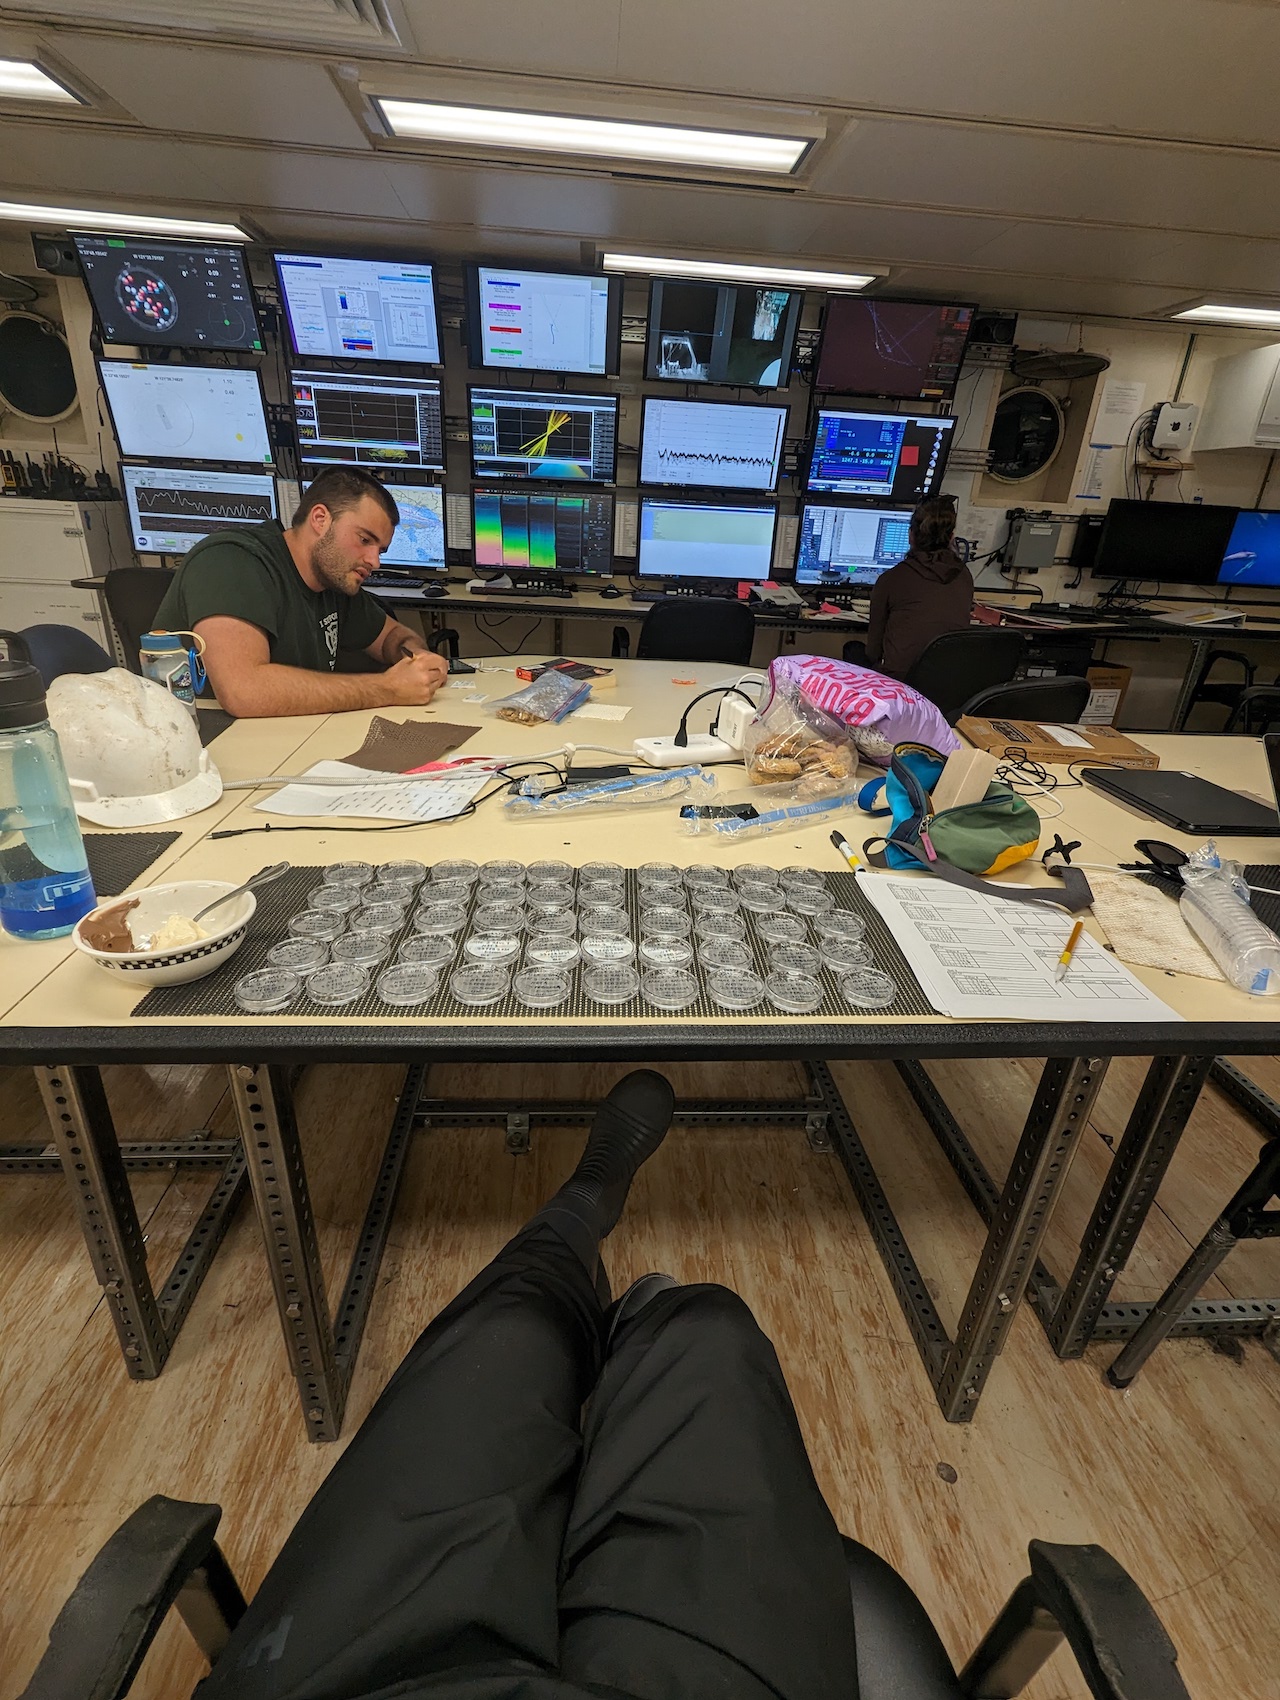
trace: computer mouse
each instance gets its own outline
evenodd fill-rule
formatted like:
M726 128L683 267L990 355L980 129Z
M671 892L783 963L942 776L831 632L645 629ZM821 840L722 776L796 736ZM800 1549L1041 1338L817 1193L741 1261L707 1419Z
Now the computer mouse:
M599 592L602 599L615 599L621 597L622 592L616 584L608 584Z

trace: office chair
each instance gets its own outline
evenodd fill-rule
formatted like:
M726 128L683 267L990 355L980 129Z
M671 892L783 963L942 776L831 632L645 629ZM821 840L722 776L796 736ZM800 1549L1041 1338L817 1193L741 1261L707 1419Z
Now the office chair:
M950 724L954 724L970 698L984 689L1011 681L1027 644L1025 634L1007 627L975 627L942 635L930 642L903 681L936 705Z
M1250 736L1273 731L1280 725L1280 683L1268 686L1254 686L1242 689L1223 729L1224 734L1240 732Z
M926 1612L906 1582L885 1560L852 1539L843 1541L857 1638L857 1671L850 1673L850 1691L867 1700L977 1700L1018 1695L1065 1638L1095 1700L1189 1700L1177 1668L1177 1651L1139 1586L1100 1546L1029 1543L1029 1570L958 1677ZM59 1614L23 1700L123 1699L169 1609L175 1605L205 1658L214 1666L247 1605L215 1538L221 1507L154 1496L132 1514L98 1552Z
M166 568L122 567L108 572L103 581L103 592L111 618L125 655L127 668L139 676L142 671L139 653L142 635L153 629L159 607L174 579L174 574Z
M1182 732L1194 707L1199 703L1206 702L1223 706L1231 713L1236 709L1243 695L1256 686L1256 663L1243 653L1230 650L1217 650L1211 652L1202 663L1184 709L1173 730ZM1220 660L1239 667L1243 675L1242 679L1210 678L1212 670ZM1229 720L1225 729L1233 729Z
M998 716L1004 719L1045 721L1070 725L1077 722L1088 701L1091 689L1087 679L1063 675L1041 679L1028 679L995 686L979 691L964 704L960 714L992 719Z
M65 674L94 674L111 669L116 663L89 634L75 627L52 623L34 625L19 632L0 631L0 639L7 642L9 659L26 659L36 667L46 688L57 678Z
M715 662L750 667L755 627L755 614L747 604L722 598L691 597L669 597L652 604L645 616L635 650L635 658L685 662Z

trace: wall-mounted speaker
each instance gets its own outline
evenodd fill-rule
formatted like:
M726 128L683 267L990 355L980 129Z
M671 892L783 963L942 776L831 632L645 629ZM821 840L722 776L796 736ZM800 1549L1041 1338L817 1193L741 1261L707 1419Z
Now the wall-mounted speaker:
M33 233L31 239L36 267L50 275L77 277L81 275L73 244L67 238Z

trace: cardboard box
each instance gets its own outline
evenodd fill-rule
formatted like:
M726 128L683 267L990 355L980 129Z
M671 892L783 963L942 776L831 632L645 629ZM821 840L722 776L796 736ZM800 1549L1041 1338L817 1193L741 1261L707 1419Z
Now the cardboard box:
M1069 727L1053 727L1059 736L1052 736L1043 723L963 716L955 728L974 747L1005 759L1013 755L1046 764L1058 765L1081 761L1135 769L1158 769L1160 760L1156 754L1109 727L1089 727L1082 724Z
M1091 688L1091 693L1081 718L1081 725L1114 726L1132 679L1132 668L1124 665L1099 665L1087 667L1086 676Z

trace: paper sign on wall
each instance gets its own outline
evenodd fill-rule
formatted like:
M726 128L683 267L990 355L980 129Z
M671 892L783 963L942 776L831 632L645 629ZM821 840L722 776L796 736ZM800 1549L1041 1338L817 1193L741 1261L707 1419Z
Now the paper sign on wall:
M1144 383L1112 378L1104 382L1091 434L1091 447L1119 446L1124 444L1135 421L1144 409L1146 387Z
M1077 500L1101 501L1104 486L1106 469L1106 456L1109 451L1107 447L1091 446L1082 464L1079 485L1075 495Z

